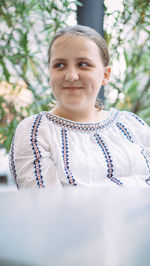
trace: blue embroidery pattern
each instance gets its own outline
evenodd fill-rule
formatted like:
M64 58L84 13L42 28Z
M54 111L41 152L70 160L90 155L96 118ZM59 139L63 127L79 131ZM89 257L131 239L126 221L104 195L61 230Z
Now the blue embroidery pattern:
M34 161L35 177L36 175L37 185L40 187L38 188L42 188L45 187L43 183L43 176L41 174L41 165L40 160L42 156L37 143L37 135L39 126L41 121L42 116L40 113L36 118L32 127L31 135L31 139L30 139L31 141L32 149L34 153L35 160Z
M149 181L150 183L150 166L148 161L144 152L144 148L142 146L141 153L143 156L145 160L147 167L149 171L149 178L145 180L148 185L150 185Z
M110 154L107 147L106 146L104 142L98 133L97 133L93 136L96 138L97 142L103 153L107 163L108 171L107 177L112 181L118 185L121 186L124 184L119 180L113 176L113 166Z
M117 121L116 125L123 133L127 138L130 142L134 142L133 141L127 129L122 123L118 122Z
M62 118L56 116L50 113L47 113L46 115L47 119L51 121L55 124L63 128L67 128L69 130L82 132L86 133L90 133L95 131L95 132L106 129L107 128L111 126L111 125L117 118L120 114L119 111L115 110L114 109L110 116L106 121L94 123L77 123L72 121L66 120Z
M143 120L139 118L136 114L128 112L135 118L135 119L143 125L145 125L143 121L141 121Z
M131 137L126 127L122 124L118 122L116 124L117 126L124 134L130 142L134 143L134 142ZM145 154L144 153L144 149L145 148L141 147L141 153L143 156L145 160L149 173L149 178L146 180L145 180L148 185L150 185L148 182L150 181L150 168L149 163L147 159ZM136 118L140 120L138 117Z
M11 146L10 157L10 162L12 174L13 178L14 176L14 181L18 189L19 187L18 186L17 179L17 175L15 166L14 155L14 138L13 138Z
M63 128L62 128L61 132L62 142L62 153L64 165L64 169L68 180L69 180L69 184L73 185L71 186L76 186L77 184L75 183L75 179L74 179L71 171L69 167L69 159L68 161L69 154L68 147L67 134L67 130Z

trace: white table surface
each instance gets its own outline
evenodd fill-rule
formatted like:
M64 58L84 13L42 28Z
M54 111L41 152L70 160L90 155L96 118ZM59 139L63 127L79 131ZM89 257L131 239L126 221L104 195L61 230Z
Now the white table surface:
M29 190L23 191L9 191L4 193L0 193L0 266L10 265L17 266L29 265L32 266L92 266L150 266L150 188L137 189L107 188L96 189L74 188L70 187L58 192L53 191L38 191Z

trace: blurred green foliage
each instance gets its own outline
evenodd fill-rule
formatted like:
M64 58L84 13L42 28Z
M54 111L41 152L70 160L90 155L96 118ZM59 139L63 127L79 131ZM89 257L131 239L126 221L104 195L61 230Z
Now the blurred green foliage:
M150 0L122 0L122 8L111 13L108 12L108 6L105 4L105 38L109 46L111 57L112 68L115 68L113 72L111 82L109 83L108 90L106 93L107 102L107 106L113 106L119 109L123 109L131 111L137 114L142 118L150 125L150 52ZM115 96L113 99L109 99L109 95L113 92ZM111 20L111 28L109 26Z
M48 59L47 53L49 44L53 36L58 29L66 25L66 22L69 15L75 13L75 9L74 6L81 5L79 1L59 0L54 1L52 0L1 0L0 5L0 142L1 147L5 147L7 152L9 151L11 141L18 123L25 117L44 110L49 110L51 105L54 101L53 96L49 87L49 80L47 59ZM19 91L15 89L18 85L18 78L24 81L29 91L32 92L33 99L32 104L28 104L24 107L18 109L18 101L16 102L14 98L19 98ZM14 97L12 97L11 90L14 90ZM20 90L25 89L20 86Z
M44 110L49 110L54 102L54 99L49 86L49 80L47 60L47 52L50 41L56 31L60 28L66 25L68 16L76 11L73 5L81 5L79 1L59 0L1 0L0 5L0 144L1 147L5 147L8 153L10 146L17 124L25 117ZM149 57L150 53L149 49L150 21L150 4L149 0L123 0L122 8L111 13L108 11L109 1L105 6L105 19L104 23L105 37L110 49L112 66L115 71L113 71L111 81L106 91L106 107L113 106L122 109L130 110L141 116L146 122L150 124L150 89L149 66ZM33 98L27 103L22 104L24 96L21 95L23 89L28 94L28 98ZM115 96L111 97L113 91ZM118 69L116 74L116 64Z

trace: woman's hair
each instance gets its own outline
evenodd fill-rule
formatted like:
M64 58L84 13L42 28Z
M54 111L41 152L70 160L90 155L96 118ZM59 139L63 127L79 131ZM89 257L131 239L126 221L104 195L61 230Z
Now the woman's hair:
M51 48L53 44L56 39L63 35L79 36L83 36L88 38L93 41L94 41L98 48L103 64L105 67L109 65L109 63L110 59L108 50L107 45L105 41L101 35L95 30L89 27L80 25L76 25L74 26L69 26L61 29L57 31L50 44L48 52L48 64L50 64L51 50Z
M102 36L95 30L89 27L80 25L76 25L74 26L69 26L61 29L57 31L52 40L49 47L48 52L48 65L50 65L51 49L53 44L55 40L63 35L78 36L82 36L87 38L93 41L97 46L99 50L100 56L102 60L104 67L108 66L109 64L110 58L108 48L106 43ZM101 100L98 97L96 100L95 106L99 109L101 110L103 108L103 104Z

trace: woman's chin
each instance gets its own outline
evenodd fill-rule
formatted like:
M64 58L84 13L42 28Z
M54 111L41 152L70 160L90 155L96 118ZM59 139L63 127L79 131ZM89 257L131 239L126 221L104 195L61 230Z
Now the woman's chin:
M63 102L63 106L67 108L72 109L83 108L84 104L85 104L83 100L80 98L77 99L75 96L75 98L71 97L71 98L67 100L65 99Z

